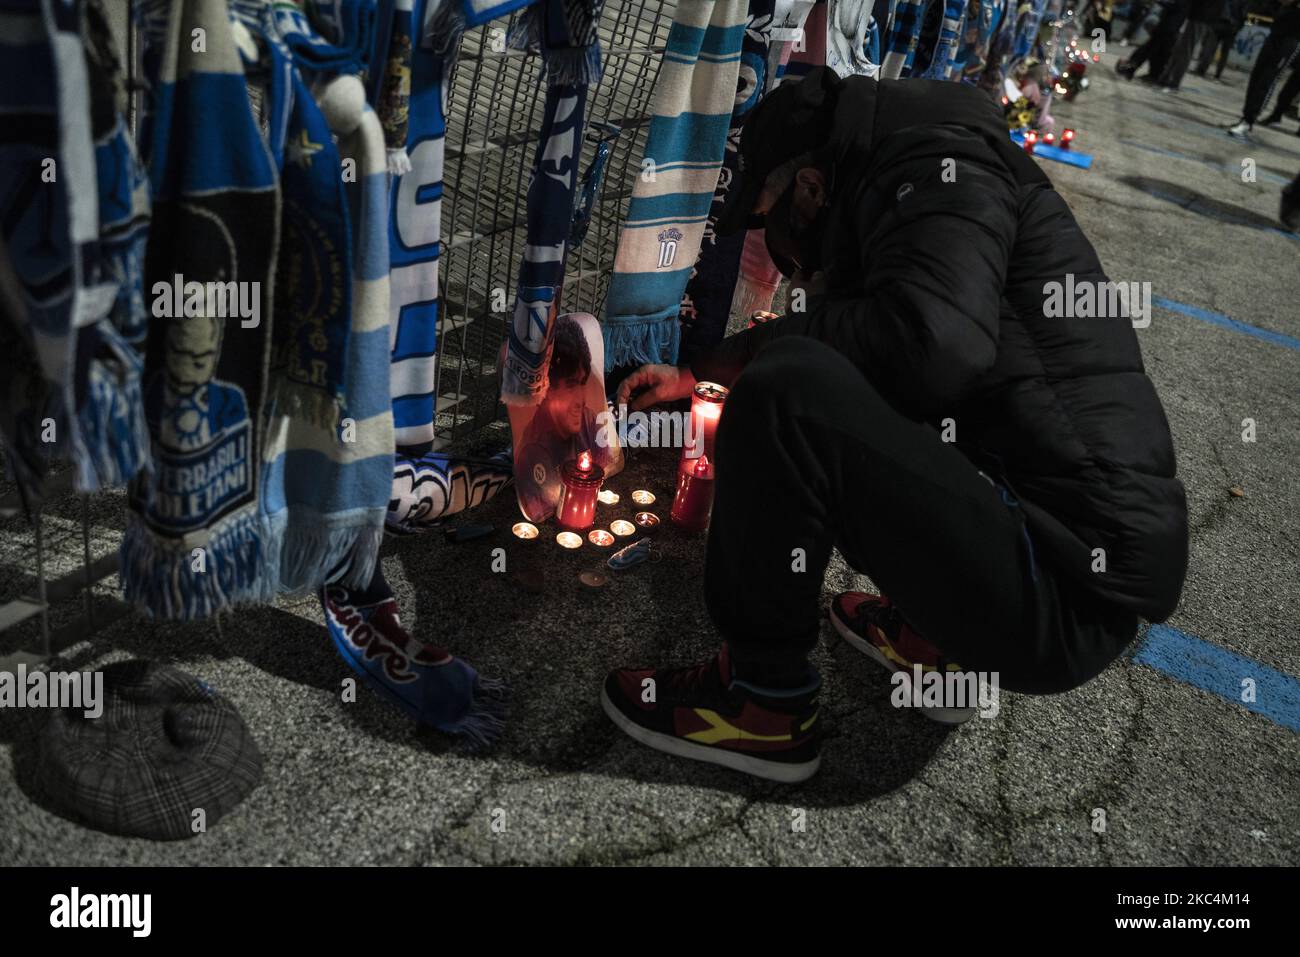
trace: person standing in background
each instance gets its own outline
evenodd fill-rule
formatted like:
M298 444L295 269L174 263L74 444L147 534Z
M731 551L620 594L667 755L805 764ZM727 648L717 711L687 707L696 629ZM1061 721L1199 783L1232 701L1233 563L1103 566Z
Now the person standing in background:
M1172 52L1187 16L1189 0L1161 0L1162 11L1147 40L1128 57L1116 63L1116 73L1128 80L1134 79L1136 72L1144 63L1148 64L1148 73L1141 78L1148 82L1156 82L1167 66Z
M1167 66L1158 81L1165 93L1177 91L1197 49L1206 46L1213 46L1215 24L1223 15L1226 8L1226 0L1189 0L1187 19L1172 49Z
M1220 17L1214 24L1214 38L1202 46L1197 65L1194 71L1197 76L1205 78L1213 62L1215 66L1215 80L1221 79L1232 45L1245 23L1247 8L1247 0L1227 0Z
M1300 8L1291 0L1275 14L1272 29L1262 45L1249 79L1241 118L1226 130L1230 135L1240 138L1247 138L1282 73L1295 64L1300 34Z

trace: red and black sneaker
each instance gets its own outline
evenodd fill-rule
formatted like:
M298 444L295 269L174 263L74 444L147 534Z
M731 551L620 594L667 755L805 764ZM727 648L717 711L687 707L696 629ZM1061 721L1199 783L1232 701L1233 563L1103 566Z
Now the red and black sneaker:
M810 665L806 684L789 690L761 688L735 678L726 644L713 659L691 668L619 669L608 674L600 696L605 711L618 727L639 742L667 753L713 763L767 779L786 783L802 781L814 775L820 764L820 731L817 697L822 681Z
M847 591L832 601L830 617L837 631L851 645L891 671L902 675L907 697L912 698L914 669L918 664L923 672L961 672L961 666L943 657L939 649L925 640L906 623L897 607L884 596ZM920 709L925 716L943 724L960 724L970 720L976 713L975 707L952 707L928 706Z

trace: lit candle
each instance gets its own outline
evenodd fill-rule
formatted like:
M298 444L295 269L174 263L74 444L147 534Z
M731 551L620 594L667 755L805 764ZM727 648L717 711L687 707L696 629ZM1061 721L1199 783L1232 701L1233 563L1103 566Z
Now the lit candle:
M779 315L773 312L765 311L755 311L751 316L748 324L748 328L752 328L758 325L762 325L775 319L779 318Z
M536 539L539 535L539 530L534 524L527 522L518 522L512 528L512 533L518 538L524 540Z
M581 536L573 532L567 531L563 531L557 534L556 539L557 543L567 549L575 549L580 547L583 540Z
M588 540L593 544L600 547L608 547L615 541L614 536L609 532L603 529L594 529L588 533Z
M634 533L636 527L629 521L621 519L612 522L609 529L616 535L622 537L628 536Z
M593 525L597 495L604 477L603 468L593 463L590 451L584 450L576 459L565 463L561 467L562 490L557 509L557 523L564 528L582 530Z
M690 532L697 532L706 528L713 499L714 481L712 467L706 454L693 461L683 460L680 466L677 489L670 515L674 523Z
M635 524L645 531L652 531L658 527L660 521L655 514L647 511L643 511L637 513L634 517Z
M632 492L632 500L639 505L649 505L654 503L656 499L653 493L647 490L636 490Z
M606 489L602 489L598 494L597 498L600 503L607 505L617 504L620 500L620 496L612 490Z
M722 413L723 405L729 390L721 385L709 382L701 382L695 385L691 408L691 433L683 447L682 462L693 461L703 456L715 460L715 440L717 427Z

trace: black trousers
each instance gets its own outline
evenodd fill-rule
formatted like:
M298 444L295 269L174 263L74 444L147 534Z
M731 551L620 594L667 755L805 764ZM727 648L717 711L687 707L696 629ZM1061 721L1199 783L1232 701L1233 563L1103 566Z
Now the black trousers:
M717 438L717 486L707 549L705 588L710 615L737 660L771 665L802 660L818 638L822 580L835 546L854 568L870 576L922 636L969 670L998 671L1001 685L1016 692L1047 693L1072 689L1102 671L1136 635L1137 617L1095 598L1052 572L1037 556L1016 499L985 476L934 429L898 414L849 361L826 345L803 336L774 340L741 373L725 406Z
M1282 71L1290 65L1294 65L1297 48L1297 39L1293 37L1279 37L1275 31L1271 31L1262 45L1248 81L1243 117L1246 121L1253 124L1258 118Z
M1290 74L1278 95L1272 111L1281 117L1289 107L1293 105L1300 93L1300 55L1293 62Z
M1224 29L1217 28L1213 37L1203 44L1195 70L1198 76L1206 76L1211 66L1214 66L1216 79L1220 78L1226 66L1227 60L1239 28L1234 25Z

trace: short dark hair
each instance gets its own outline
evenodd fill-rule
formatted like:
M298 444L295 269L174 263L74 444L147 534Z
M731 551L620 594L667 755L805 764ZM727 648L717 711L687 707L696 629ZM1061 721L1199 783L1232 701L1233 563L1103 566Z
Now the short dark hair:
M584 378L590 375L592 362L590 348L580 325L569 314L557 317L553 340L553 348L549 368L550 380L565 379L580 373Z

